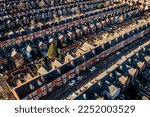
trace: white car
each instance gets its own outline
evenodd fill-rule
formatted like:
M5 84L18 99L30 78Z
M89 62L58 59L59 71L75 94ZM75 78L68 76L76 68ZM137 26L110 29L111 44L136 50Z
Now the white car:
M75 80L71 80L69 83L69 86L73 86L74 85L76 81Z
M90 72L92 72L97 68L93 66L90 70Z
M78 76L77 78L78 82L80 80L82 80L82 76Z
M118 55L122 53L118 52L116 54Z

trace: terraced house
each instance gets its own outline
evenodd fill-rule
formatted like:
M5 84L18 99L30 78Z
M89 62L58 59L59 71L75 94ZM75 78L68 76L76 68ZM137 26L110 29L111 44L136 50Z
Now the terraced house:
M103 64L107 63L106 59L127 46L134 43L141 42L149 42L150 24L150 20L146 21L141 20L148 12L147 9L137 2L120 1L108 0L60 0L35 0L37 1L24 0L20 1L16 0L10 1L9 0L0 2L1 9L0 24L0 72L1 76L6 77L6 85L16 99L32 99L37 100L51 94L56 94L55 91L63 88L71 80L83 74L83 81L87 77L85 74L90 68L103 61ZM120 91L124 90L127 85L131 82L134 82L135 78L149 63L149 48L147 47L127 60L125 63L118 63L118 67L112 72L112 70L107 70L108 74L116 80L116 84L109 82L105 82L107 88L103 92L105 97L109 99L115 99ZM52 58L49 57L49 48L54 45L58 54L58 57ZM67 90L73 88L66 86ZM59 91L60 94L64 92ZM139 23L139 21L143 22Z

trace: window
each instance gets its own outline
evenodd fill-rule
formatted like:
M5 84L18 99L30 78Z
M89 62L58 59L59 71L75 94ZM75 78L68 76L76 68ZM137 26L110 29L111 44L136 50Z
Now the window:
M57 81L60 81L61 79L62 78L57 78Z
M73 78L72 77L71 73L69 76L69 79Z
M34 87L31 83L30 85L30 89L33 90L34 90Z
M41 76L41 79L44 83L45 80L43 76Z
M99 60L99 58L97 58L97 63Z
M48 88L52 86L50 82L48 85L47 83Z
M39 100L39 97L37 96L33 98L35 99L33 100Z
M42 84L42 82L38 80L37 82L40 87Z
M40 93L39 92L38 97L42 97L42 94Z
M29 94L29 99L33 98L32 97L32 94Z
M43 92L42 93L43 96L47 95L47 91L45 91Z
M75 74L72 74L72 78L76 77L75 76Z
M76 74L79 74L79 69L80 68L76 67Z
M32 94L34 98L37 94L37 91L35 91L32 93Z
M65 75L64 73L63 78L66 78L66 74Z
M63 79L63 80L64 85L67 81L66 79Z
M57 86L61 86L62 85L62 81L58 82L57 81Z
M44 86L40 88L42 89L41 90L42 92L46 90L45 86Z

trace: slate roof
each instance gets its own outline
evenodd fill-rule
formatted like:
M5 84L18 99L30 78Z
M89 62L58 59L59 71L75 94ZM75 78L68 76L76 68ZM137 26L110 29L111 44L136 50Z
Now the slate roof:
M38 70L38 73L40 73L40 75L44 75L48 73L49 69L45 66L41 66Z
M128 74L132 77L133 77L136 71L136 69L128 65L126 65L128 70Z
M85 62L85 58L84 60L82 56L80 56L75 59L73 61L76 67L77 66L78 66L84 63Z
M107 81L105 83L106 89L109 93L112 97L113 96L117 90L118 87L117 87L111 83Z
M74 99L77 100L85 100L85 96L83 95L86 95L87 100L91 100L95 99L95 94L98 94L96 95L101 96L101 94L104 89L104 87L100 87L97 83L93 85L83 93L82 93Z
M19 87L17 87L14 89L20 99L24 98L25 97L29 94L33 92L45 84L46 84L46 82L42 80L40 76L37 77L39 78L34 78L34 79L30 81L25 83L26 84L23 84ZM30 87L30 85L34 86L34 87L33 91ZM38 82L39 80L42 84L43 85L39 85Z
M133 36L135 33L132 32L134 31L130 31L129 33L129 37Z
M61 76L61 75L58 71L58 69L54 69L56 70L52 70L50 73L51 76L53 80ZM48 81L48 83L52 81L50 78Z
M61 76L58 72L57 70L54 70L49 73L44 75L43 77L39 76L36 77L32 80L28 82L25 82L27 83L20 85L22 86L17 87L14 89L20 99L24 98L25 97L29 94L33 92L39 88L45 85L46 84L50 83L52 81ZM33 91L30 87L30 85L34 86L34 87ZM42 84L43 85L39 85L38 82L39 80Z
M74 59L74 58L71 54L67 53L67 55L65 57L65 61L66 63L69 59L70 61Z
M87 51L94 48L95 47L91 45L87 42L86 42L82 45L82 49L85 51Z
M117 81L119 81L123 86L125 84L127 80L126 76L125 76L120 73L116 71L115 72L115 76Z
M26 35L32 33L32 30L31 30L27 28L28 29L26 29L20 33L23 35Z
M43 24L42 29L44 29L50 28L50 25L48 24L44 25Z
M31 30L34 32L37 32L41 30L39 27L35 27Z
M105 42L107 43L103 44L105 50L111 47L111 44L109 42Z
M96 56L97 55L104 51L104 49L100 46L99 46L94 49L95 51Z
M114 40L111 40L111 45L114 46L117 44L117 40L116 39L112 39Z
M64 64L63 66L59 67L60 70L62 75L68 72L73 69L74 69L75 66L72 65L70 61L69 63Z
M63 65L59 60L55 60L51 63L53 67L61 67Z
M4 58L0 56L0 66L1 66L5 64L7 64L7 60Z
M119 43L122 42L123 38L121 36L117 38L117 42Z
M137 53L132 56L132 57L138 60L142 60L139 53Z
M90 51L86 53L82 56L84 56L86 61L87 61L95 56L92 51Z
M2 42L10 39L9 38L8 36L3 36L1 37L0 38L0 42Z
M135 68L137 67L136 61L138 60L136 60L132 57L127 60L127 64Z
M4 49L4 47L0 47L0 56L4 55L5 54Z
M117 71L121 73L121 74L126 76L128 74L128 70L125 62L121 64L117 69Z

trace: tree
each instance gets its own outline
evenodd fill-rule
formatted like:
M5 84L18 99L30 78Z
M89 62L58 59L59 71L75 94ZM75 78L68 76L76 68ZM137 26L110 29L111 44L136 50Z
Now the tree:
M60 54L58 60L63 61L64 60L64 56Z
M53 59L55 59L59 57L59 54L57 49L54 43L52 43L49 48L48 51L48 58Z
M105 5L103 6L107 7L110 6L111 2L110 1L106 1Z
M104 8L104 4L101 4L101 3L96 6L100 9Z

